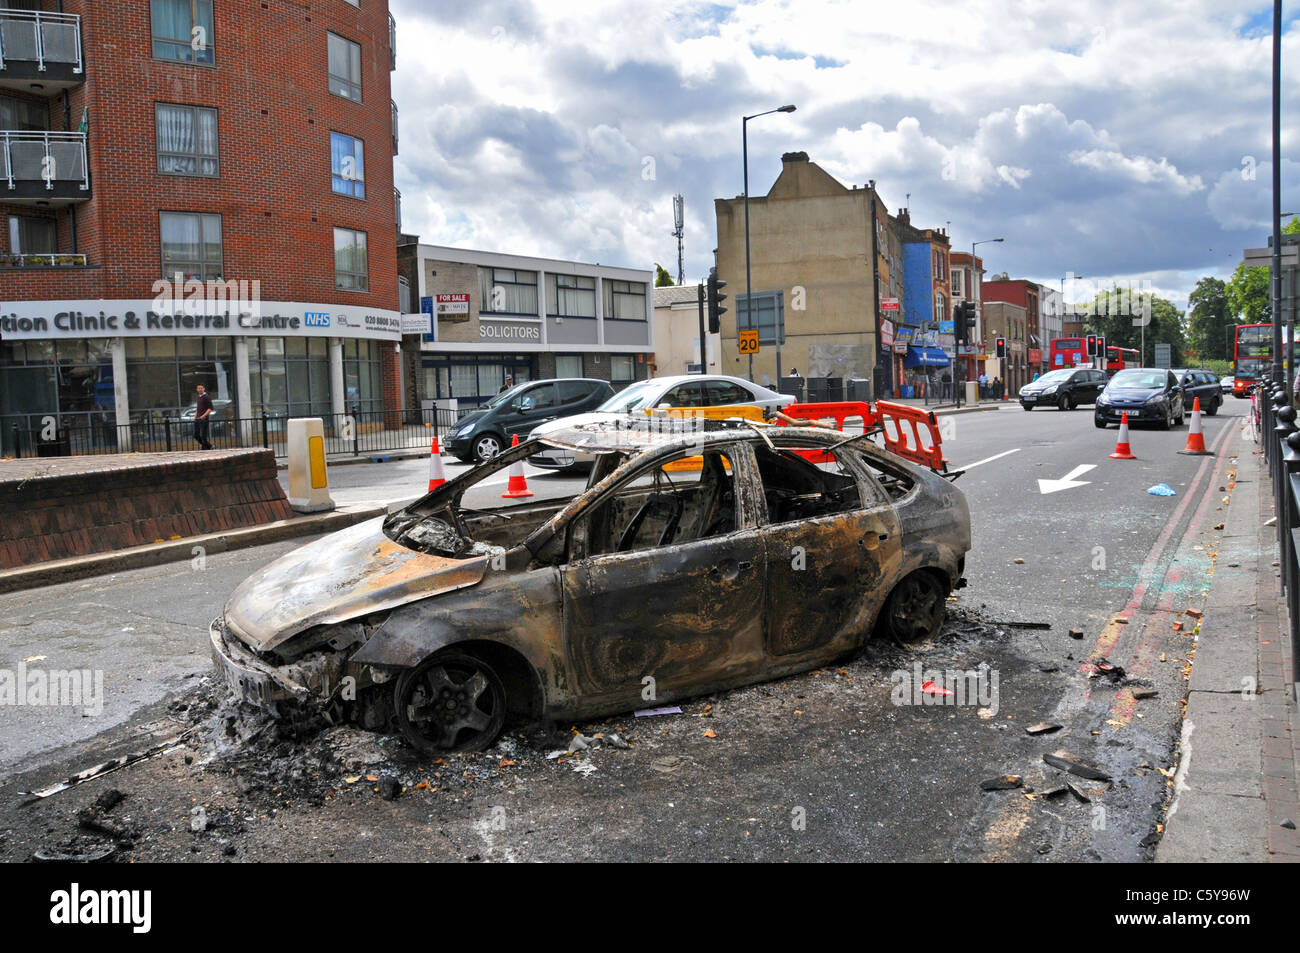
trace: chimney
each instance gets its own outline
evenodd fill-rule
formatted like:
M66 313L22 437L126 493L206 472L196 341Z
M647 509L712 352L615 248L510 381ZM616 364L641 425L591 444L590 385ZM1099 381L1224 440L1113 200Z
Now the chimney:
M900 208L897 217L899 222L905 225L910 225L910 216L909 211L905 208Z
M782 163L790 163L801 162L805 163L809 162L809 157L807 153L802 151L796 152L787 152L782 155Z

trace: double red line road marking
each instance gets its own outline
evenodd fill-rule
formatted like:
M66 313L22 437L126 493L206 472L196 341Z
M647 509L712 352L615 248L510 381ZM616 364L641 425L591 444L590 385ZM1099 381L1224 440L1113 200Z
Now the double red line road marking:
M1097 659L1110 656L1116 649L1129 626L1115 619L1122 619L1131 624L1154 584L1160 589L1157 605L1144 619L1131 656L1122 666L1130 676L1143 677L1149 674L1162 645L1173 630L1174 604L1179 584L1183 579L1183 567L1172 559L1162 581L1153 579L1161 563L1161 556L1207 477L1211 479L1183 534L1183 543L1173 555L1177 556L1187 542L1199 536L1206 523L1211 504L1218 496L1210 491L1218 475L1232 455L1224 452L1232 436L1240 430L1228 421L1213 447L1217 455L1204 458L1181 501L1147 554L1127 604L1103 629L1081 667L1082 672L1088 673ZM1110 716L1126 724L1132 717L1137 704L1131 689L1126 688L1118 692ZM1090 699L1092 685L1084 690L1084 700ZM1187 548L1188 555L1195 551Z

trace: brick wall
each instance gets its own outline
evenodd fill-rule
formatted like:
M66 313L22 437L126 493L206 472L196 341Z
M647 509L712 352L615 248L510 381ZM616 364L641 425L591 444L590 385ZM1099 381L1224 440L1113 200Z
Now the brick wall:
M159 541L236 529L291 518L293 514L278 480L273 451L260 449L139 455L113 455L0 461L0 512L7 514L0 524L0 568L7 569L55 559L105 552Z
M93 278L56 269L25 275L14 299L149 298L162 271L158 215L163 210L221 213L226 280L260 280L262 299L346 304L397 310L397 297L387 7L383 2L302 4L278 0L224 0L215 4L214 68L152 59L149 4L64 0L63 11L82 15L86 83L70 91L66 120L74 130L89 107L88 149L93 198L77 206L77 246L99 270ZM158 174L154 105L158 102L216 107L218 111L220 178ZM333 226L367 232L370 292L364 294L334 290ZM330 130L364 140L366 196L363 201L331 191ZM327 30L362 46L362 103L328 93ZM61 94L49 99L52 129L65 128L65 108ZM60 249L67 240L67 212L60 210ZM10 213L41 214L35 207L5 207Z

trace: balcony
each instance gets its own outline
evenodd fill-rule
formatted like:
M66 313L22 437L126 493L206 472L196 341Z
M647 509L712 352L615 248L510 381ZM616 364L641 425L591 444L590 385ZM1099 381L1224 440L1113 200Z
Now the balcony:
M398 108L394 101L390 100L391 110L392 142L394 155L398 154L399 131Z
M401 225L402 221L401 210L401 194L399 190L394 187L393 191L395 207L395 218L397 233L401 234Z
M396 66L396 24L394 18L390 12L388 16L389 36L390 66L390 70L395 70Z
M0 87L47 95L79 85L84 81L81 40L80 17L72 14L0 8Z
M79 253L17 254L0 253L0 268L55 268L86 267L87 263L86 255Z
M0 202L61 206L76 202L88 201L91 197L86 150L86 134L78 132L20 131L0 130Z

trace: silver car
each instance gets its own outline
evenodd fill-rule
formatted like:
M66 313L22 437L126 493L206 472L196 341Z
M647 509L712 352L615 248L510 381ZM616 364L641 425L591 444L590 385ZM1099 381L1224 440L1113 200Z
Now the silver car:
M680 375L640 381L619 392L589 414L555 420L532 430L529 437L541 437L578 422L590 422L627 414L641 414L653 408L676 408L738 406L750 406L773 410L780 409L796 401L794 396L779 393L744 379L725 375ZM589 466L593 459L592 455L553 447L546 447L528 459L530 464L542 468L565 469Z

